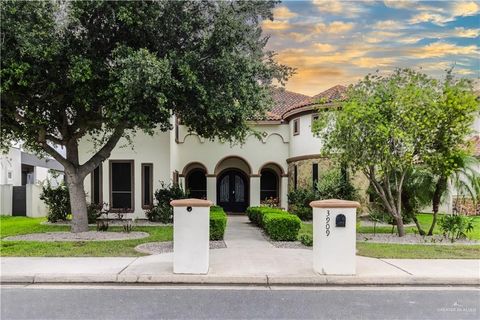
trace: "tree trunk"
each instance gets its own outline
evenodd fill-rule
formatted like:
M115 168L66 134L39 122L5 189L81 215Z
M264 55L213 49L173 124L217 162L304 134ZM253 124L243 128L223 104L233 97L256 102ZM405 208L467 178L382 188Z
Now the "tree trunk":
M83 179L71 179L70 177L68 185L71 206L72 220L71 228L71 232L75 233L88 231L88 219L87 212L86 195L84 190Z
M424 230L422 228L415 214L412 217L412 218L415 223L417 228L420 235L424 236L426 234Z
M435 227L437 219L437 213L438 213L441 200L441 198L446 189L447 183L447 178L443 176L441 176L438 180L436 184L434 194L432 200L432 206L433 216L432 223L429 229L428 234L429 236L433 235L433 231Z
M401 237L405 236L405 231L404 227L403 220L402 216L398 217L396 215L395 219L397 227L397 229L399 237Z

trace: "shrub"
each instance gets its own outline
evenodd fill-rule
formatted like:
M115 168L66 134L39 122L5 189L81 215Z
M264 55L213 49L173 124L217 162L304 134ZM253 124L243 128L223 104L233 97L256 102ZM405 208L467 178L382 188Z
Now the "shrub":
M319 200L320 199L332 199L355 200L357 197L357 192L354 186L352 185L347 177L345 172L337 168L335 168L325 172L317 183L316 187Z
M290 214L286 212L282 213L270 212L266 212L263 216L263 224L266 232L272 240L279 241L293 241L297 240L298 232L301 226L301 221L296 215Z
M156 204L152 208L147 210L145 213L149 221L155 221L165 223L173 223L173 209L170 205L170 201L178 199L183 199L188 197L188 194L184 191L180 185L170 184L166 184L162 180L161 184L161 188L155 191L155 196Z
M313 209L310 207L296 206L292 206L291 210L290 211L291 213L296 215L303 221L308 221L312 220L313 216Z
M473 219L466 216L460 215L446 215L440 219L440 227L446 237L450 239L452 243L456 240L462 238L466 238L466 233L473 231L474 227L473 223Z
M312 235L305 233L304 234L300 234L299 237L298 237L301 243L306 246L313 246L313 239Z
M67 216L70 211L70 202L68 188L63 182L57 187L53 189L49 181L43 186L42 190L42 194L40 195L40 199L43 200L48 208L48 212L47 219L50 222L56 222L59 220L66 220Z
M211 241L216 240L222 240L224 237L225 230L227 221L227 216L223 209L222 208L217 206L214 206L210 208L210 239Z
M87 205L87 210L88 222L89 224L96 223L97 219L101 216L105 214L108 214L108 211L106 209L108 205L106 203L94 204L96 203L91 203Z
M277 208L265 207L248 207L246 211L248 217L251 222L260 227L263 227L263 218L264 214L268 212L281 213L287 213L281 209Z

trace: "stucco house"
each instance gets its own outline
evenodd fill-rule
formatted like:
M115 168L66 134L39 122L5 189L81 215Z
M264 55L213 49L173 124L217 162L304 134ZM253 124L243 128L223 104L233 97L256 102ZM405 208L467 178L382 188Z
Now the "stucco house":
M85 179L85 188L90 202L106 202L113 208L129 208L135 217L144 218L145 210L152 205L154 191L159 188L161 181L179 183L190 192L191 197L206 198L232 212L242 212L249 206L260 205L261 201L267 198L277 198L280 206L287 208L287 190L303 187L312 187L322 173L329 165L329 161L320 156L321 141L312 133L312 123L317 113L317 102L321 99L323 108L327 108L344 95L346 88L342 86L335 86L312 97L279 89L273 93L275 103L264 121L251 121L252 128L261 133L261 139L254 135L248 137L243 145L236 145L206 140L190 132L173 117L174 130L150 136L140 133L134 137L132 145L126 145L126 141L120 141L107 160ZM81 161L85 161L93 154L92 144L86 139L79 144Z

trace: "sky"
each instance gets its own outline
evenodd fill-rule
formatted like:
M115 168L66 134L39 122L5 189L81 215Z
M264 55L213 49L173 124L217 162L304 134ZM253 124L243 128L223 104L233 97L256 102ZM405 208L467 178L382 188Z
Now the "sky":
M446 69L454 65L454 71L457 76L475 79L478 87L480 75L480 1L372 1L358 1L324 0L294 1L281 1L274 10L274 21L264 21L262 26L265 34L271 35L267 48L278 52L277 61L297 69L296 74L287 82L286 89L309 95L314 95L337 84L347 85L357 81L369 73L378 72L387 73L397 67L407 67L416 69L438 78L444 77Z

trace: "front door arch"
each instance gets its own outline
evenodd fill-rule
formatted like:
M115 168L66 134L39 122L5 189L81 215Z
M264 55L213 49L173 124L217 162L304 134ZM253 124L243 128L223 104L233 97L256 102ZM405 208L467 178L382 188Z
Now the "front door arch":
M222 207L227 212L244 212L249 205L249 186L247 176L241 170L235 169L226 169L217 177L217 204Z

